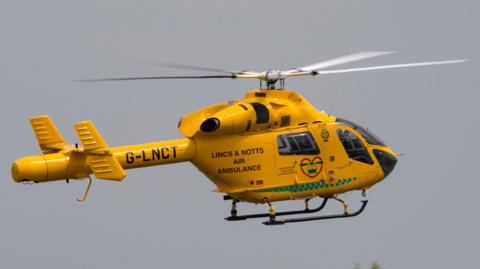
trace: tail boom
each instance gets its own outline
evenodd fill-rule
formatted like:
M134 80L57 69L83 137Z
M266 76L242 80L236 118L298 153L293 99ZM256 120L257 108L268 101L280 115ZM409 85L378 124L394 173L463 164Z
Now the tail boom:
M195 147L192 140L186 138L184 139L180 139L160 142L128 146L124 146L112 149L113 154L120 163L124 169L128 169L173 163L189 161L193 159L195 152Z
M95 172L95 164L100 169L104 168L109 169L108 164L105 164L106 160L102 160L103 155L93 155L84 152L82 148L72 150L27 157L19 159L12 164L12 176L15 182L27 181L40 182L45 182L59 180L84 178ZM195 149L193 142L189 139L174 140L137 145L125 146L110 149L112 156L122 169L131 169L159 165L190 161L194 157ZM100 177L102 170L94 174L97 178L119 180L114 178L104 178ZM115 178L123 178L121 175Z
M129 169L180 162L191 161L195 154L195 145L192 140L188 138L143 144L123 146L110 149L94 126L90 121L79 122L75 126L78 135L83 146L76 146L67 145L48 116L34 117L34 119L50 129L49 140L38 140L42 150L48 150L41 155L24 157L17 160L12 164L12 176L15 182L29 181L38 182L45 182L58 180L87 178L92 172L96 178L120 181L126 176L124 169ZM39 134L34 128L38 139Z

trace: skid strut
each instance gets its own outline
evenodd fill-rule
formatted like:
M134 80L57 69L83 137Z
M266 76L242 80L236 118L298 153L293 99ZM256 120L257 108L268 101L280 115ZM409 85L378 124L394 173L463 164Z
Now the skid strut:
M263 224L268 225L279 225L287 223L301 222L312 221L328 219L344 218L353 217L358 215L362 213L366 206L368 202L368 200L361 200L362 204L361 208L356 211L352 213L348 213L344 212L343 214L328 215L312 217L294 218L284 219L282 220L270 219L267 221L263 222Z
M306 207L304 210L286 211L277 212L273 215L275 216L285 216L287 215L306 214L318 212L324 208L327 202L328 198L324 198L322 204L317 207L312 209L308 208L308 201L305 202ZM258 218L271 217L273 216L269 213L254 214L242 215L237 215L236 206L236 202L235 200L232 204L232 212L231 216L225 218L225 220L229 221L233 221L244 220L252 218ZM235 211L233 211L233 203L235 203Z

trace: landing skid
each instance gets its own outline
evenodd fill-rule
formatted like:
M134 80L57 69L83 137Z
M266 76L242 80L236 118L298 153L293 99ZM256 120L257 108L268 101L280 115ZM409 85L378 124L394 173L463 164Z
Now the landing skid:
M328 200L328 198L324 198L322 204L317 207L313 209L311 209L307 208L303 210L287 211L278 212L274 215L279 216L293 215L300 214L308 214L318 212L324 208ZM225 218L225 220L230 221L236 221L249 219L254 218L259 218L270 217L269 213L256 214L242 215L236 215L236 210L234 213L233 211L231 216Z
M268 221L263 222L264 225L281 225L286 223L303 222L321 220L327 219L346 218L353 217L358 215L362 213L366 206L368 202L368 200L364 200L363 199L361 208L356 211L352 213L348 213L331 215L318 216L314 217L292 218L280 220L276 220L275 216L271 217Z

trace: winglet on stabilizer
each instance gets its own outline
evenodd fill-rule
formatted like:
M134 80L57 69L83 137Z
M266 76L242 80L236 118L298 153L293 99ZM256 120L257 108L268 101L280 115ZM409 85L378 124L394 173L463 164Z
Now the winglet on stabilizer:
M30 122L32 127L35 134L40 147L44 152L53 151L59 151L65 148L65 141L63 137L49 116L45 115L41 115L30 118Z

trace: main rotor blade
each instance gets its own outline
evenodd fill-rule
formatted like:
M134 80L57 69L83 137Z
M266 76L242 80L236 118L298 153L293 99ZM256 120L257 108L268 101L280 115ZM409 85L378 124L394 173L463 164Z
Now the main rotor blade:
M290 73L295 72L310 72L329 67L343 64L361 60L380 56L394 53L395 52L379 51L369 51L365 52L361 52L340 57L310 65L289 70L284 72Z
M94 82L113 81L118 81L139 80L146 80L167 79L201 79L222 78L229 78L233 79L237 77L234 75L208 75L206 76L163 76L141 77L134 77L114 78L110 78L92 79L76 80L74 81L87 82Z
M331 70L327 70L313 71L314 75L335 74L339 73L343 73L363 71L377 70L386 69L400 68L411 67L427 66L431 65L435 65L452 64L461 63L469 61L468 59L459 59L457 60L436 61L428 62L409 63L403 64L388 65L356 68L347 69Z
M158 63L152 62L140 62L140 64L155 66L165 67L178 69L195 70L205 71L212 72L220 73L233 74L238 73L238 71L234 71L216 68L205 67L186 64L175 63L163 62Z

